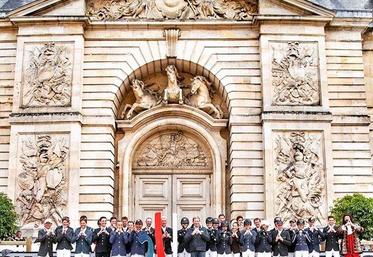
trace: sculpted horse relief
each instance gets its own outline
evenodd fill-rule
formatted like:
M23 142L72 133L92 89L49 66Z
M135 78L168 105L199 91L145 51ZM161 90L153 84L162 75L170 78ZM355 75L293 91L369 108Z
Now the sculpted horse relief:
M217 119L221 119L223 116L223 112L218 105L213 104L213 94L212 83L202 76L195 76L193 77L189 74L183 74L190 78L191 83L188 85L181 82L186 79L179 75L175 66L173 65L168 65L165 70L166 71L167 77L163 74L157 73L155 77L152 77L146 80L146 84L142 81L137 79L133 79L131 86L135 99L134 104L126 104L121 114L121 118L130 119L140 112L150 109L161 104L163 105L172 104L185 104L202 110L211 115ZM155 91L151 89L147 85L157 85L157 90Z
M211 92L210 88L211 84L205 77L201 76L195 76L191 81L191 94L188 100L189 100L189 104L194 107L201 109L206 112L209 113L211 110L213 113L215 118L220 119L222 118L223 114L223 113L219 106L215 106L212 102L211 95L210 97Z
M132 118L134 112L138 113L142 111L150 109L160 103L159 96L157 93L145 87L145 85L143 81L136 79L135 78L132 82L131 87L133 91L134 95L136 99L135 103L131 105L130 104L126 104L122 112L122 118L124 118L128 119ZM128 109L130 110L125 114L127 110Z

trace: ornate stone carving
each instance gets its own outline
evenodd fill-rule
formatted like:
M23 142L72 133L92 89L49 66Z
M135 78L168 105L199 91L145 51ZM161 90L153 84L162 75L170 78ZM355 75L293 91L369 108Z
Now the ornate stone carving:
M275 191L275 215L280 216L287 220L291 218L304 218L313 217L324 218L324 210L326 202L325 181L325 176L321 146L321 133L300 131L295 131L291 132L278 132L274 134L274 147L273 151L274 155L275 173L276 179L274 191Z
M144 110L150 109L160 103L160 95L156 92L153 91L145 86L144 82L137 79L134 79L131 85L134 95L136 99L135 103L131 105L130 104L126 104L122 112L122 113L121 117L124 118L128 119L132 118L134 112L138 113ZM126 111L128 110L129 108L129 110L126 115Z
M291 42L287 43L272 43L272 87L273 92L272 105L320 105L320 99L319 73L317 44L313 42L310 43Z
M203 110L208 113L212 112L214 117L220 120L223 116L223 112L218 105L214 105L212 102L211 96L214 92L210 86L211 86L211 82L208 81L205 77L201 76L197 76L192 79L191 84L191 89L189 97L186 99L188 99L187 103L192 106L200 109Z
M185 136L182 131L174 131L163 134L151 139L144 144L136 154L134 166L138 168L197 168L195 167L203 168L207 168L209 164L209 158L206 153L204 153L202 146L192 138Z
M189 20L190 19L220 19L243 20L249 20L252 18L252 14L257 12L257 6L256 1L238 0L89 0L87 4L87 15L96 20L109 20L132 19L146 19L150 20L171 19Z
M223 118L223 112L219 105L213 103L213 98L215 93L209 81L204 76L198 76L190 77L191 85L185 85L182 81L186 79L178 73L177 68L173 65L168 65L166 68L167 79L166 86L162 85L157 85L157 82L149 81L152 86L156 85L158 89L154 90L150 86L135 78L132 82L131 87L136 101L132 104L126 103L120 116L122 118L130 119L142 111L150 109L162 103L164 105L173 103L180 104L185 104L202 110L211 115L215 118L219 119Z
M166 39L167 51L167 57L176 57L176 46L178 39L180 36L180 30L178 29L167 29L164 31L164 35Z
M20 165L20 172L17 177L17 184L19 191L17 199L17 206L21 215L21 225L25 225L34 222L40 224L47 218L51 218L57 224L59 224L66 211L67 197L67 169L66 164L69 147L67 141L67 136L57 135L53 136L47 135L37 135L35 136L25 136L21 143L21 155L19 159Z
M28 65L24 72L23 87L23 106L28 107L51 106L69 106L71 102L72 66L72 53L64 46L59 46L54 43L47 43L43 46L34 48L30 53L26 63Z

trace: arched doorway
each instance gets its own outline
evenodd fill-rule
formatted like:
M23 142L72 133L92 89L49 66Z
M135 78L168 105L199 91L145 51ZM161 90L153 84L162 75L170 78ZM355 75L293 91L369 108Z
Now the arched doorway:
M168 216L175 212L180 216L199 216L204 217L226 211L225 207L226 195L225 183L226 177L225 167L227 156L226 127L227 127L225 99L220 93L221 89L220 82L208 71L202 68L192 70L186 69L184 63L177 60L169 60L152 65L160 65L154 73L136 71L125 81L128 94L124 98L118 113L117 128L124 134L117 142L119 168L118 215L128 215L132 218L143 218L153 215L154 211L161 211ZM165 101L165 91L177 87L179 91L176 98ZM197 104L202 98L205 102L204 107ZM169 92L168 97L173 95Z
M160 107L140 114L136 120L118 122L118 127L124 131L124 136L118 143L120 161L119 165L121 174L120 187L119 211L120 215L128 215L132 218L143 218L153 215L155 211L162 211L166 216L176 212L179 217L185 215L190 216L199 215L203 217L210 215L216 215L221 212L225 212L226 182L226 176L225 167L227 150L226 141L221 132L226 126L226 120L214 120L203 112L189 107L174 106Z
M133 203L133 213L141 217L153 216L154 211L160 211L169 217L174 213L191 217L196 216L205 217L211 214L211 203L210 194L212 187L212 181L213 167L211 157L211 151L206 147L208 143L192 133L178 129L165 129L165 130L157 132L143 141L135 151L132 166L132 185L133 191L132 195Z

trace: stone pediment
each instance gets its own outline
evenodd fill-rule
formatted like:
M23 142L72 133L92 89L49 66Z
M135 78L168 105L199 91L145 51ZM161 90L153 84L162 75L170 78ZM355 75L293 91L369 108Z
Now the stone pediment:
M306 0L202 0L37 0L9 12L7 17L46 16L50 17L57 16L85 16L94 21L139 20L155 21L164 20L226 20L239 21L252 20L253 15L286 15L309 16L333 17L334 13L328 9Z

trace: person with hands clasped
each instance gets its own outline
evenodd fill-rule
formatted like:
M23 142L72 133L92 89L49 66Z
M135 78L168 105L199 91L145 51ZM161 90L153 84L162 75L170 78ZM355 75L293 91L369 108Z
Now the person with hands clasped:
M309 253L309 246L308 246L311 242L311 240L308 234L304 229L305 222L302 218L297 221L297 229L293 238L292 241L295 246L295 257L308 257Z
M111 250L111 256L114 257L122 257L126 256L127 252L126 251L126 244L128 244L129 240L129 235L123 228L123 224L121 221L117 221L116 225L116 229L111 231L109 240L111 245L112 245Z
M323 233L325 240L325 257L340 257L339 246L339 237L340 237L338 232L339 228L336 224L335 219L333 216L329 216L328 219L328 225L324 228L323 229Z
M305 230L308 234L311 241L309 244L309 257L319 257L320 253L320 242L323 241L324 241L324 236L321 230L315 227L315 218L311 217L308 219L308 222L309 226Z
M129 240L130 249L130 253L132 257L144 257L146 253L147 249L147 242L143 243L141 243L141 238L146 232L142 230L143 223L141 219L137 219L134 224L134 228L131 230Z
M240 257L241 253L241 237L240 228L238 222L233 222L231 232L232 241L231 248L233 256L234 257Z
M365 230L360 226L358 225L353 223L351 215L344 215L342 220L343 224L340 228L340 232L342 235L341 252L344 256L345 257L359 257L359 255L362 251L361 242L360 244L359 234L363 232Z
M232 240L231 234L228 230L228 223L227 221L223 221L222 223L221 221L221 228L218 234L217 243L217 253L219 257L231 256L232 252L231 248Z
M36 243L40 242L39 250L37 256L40 257L44 257L48 255L48 257L53 257L53 244L55 241L55 232L54 234L52 227L51 229L52 223L51 219L46 219L44 222L44 227L39 230L38 232L38 236L34 243Z
M69 227L70 223L69 217L66 216L62 218L62 225L57 227L55 231L57 245L56 249L57 255L57 257L70 257L71 255L71 250L73 249L72 245L74 242L74 231L70 226Z
M257 249L256 247L257 257L271 257L271 250L272 252L271 246L272 240L271 242L271 237L268 232L269 223L265 220L263 220L261 224L260 229L256 238L256 243Z
M99 227L94 230L93 235L93 241L95 244L95 253L96 257L108 257L110 256L111 246L109 240L111 229L106 227L107 221L106 217L101 217L98 221L98 223Z
M271 237L273 252L273 256L276 257L287 257L288 255L288 247L291 246L292 242L289 231L284 229L283 225L283 221L281 219L277 219L276 221L275 219L275 228L270 232Z
M243 233L241 239L241 244L243 245L243 249L242 256L245 257L255 257L255 243L257 235L256 231L252 229L252 223L250 219L245 219L243 223L244 227Z
M161 220L162 224L162 236L164 249L166 256L167 257L172 257L172 248L171 244L173 240L172 239L172 229L171 227L167 227L167 218L164 216L163 215Z
M192 221L193 223L193 227L189 228L185 236L185 242L189 244L189 248L191 252L191 257L205 257L206 253L207 243L210 239L210 236L206 228L202 227L201 225L200 218L198 217L194 217Z
M78 257L89 257L90 251L91 253L91 248L93 232L87 225L87 217L83 216L81 217L80 218L80 227L75 230L74 236L74 240L76 244L75 252L75 256Z
M217 238L218 234L219 220L216 218L214 218L210 217L206 218L206 223L208 234L209 232L210 239L207 243L206 253L206 257L217 257Z

